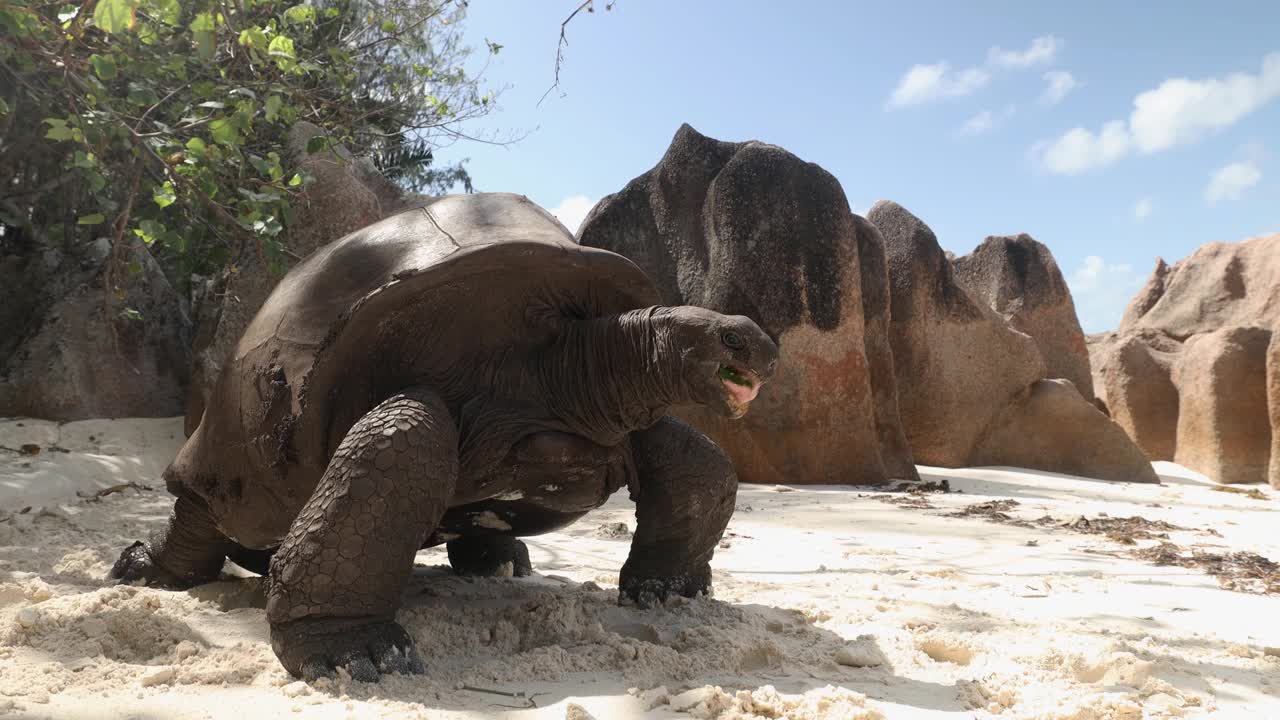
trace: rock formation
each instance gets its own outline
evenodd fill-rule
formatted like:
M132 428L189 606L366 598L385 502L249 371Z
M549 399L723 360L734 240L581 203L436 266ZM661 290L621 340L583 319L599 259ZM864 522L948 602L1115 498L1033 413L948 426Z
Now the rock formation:
M1271 444L1270 422L1267 405L1265 364L1271 331L1255 327L1228 327L1219 330L1197 334L1187 340L1174 366L1173 378L1179 397L1175 461L1200 472L1222 483L1245 483L1266 481Z
M1267 392L1267 399L1271 431L1271 444L1269 464L1269 482L1274 487L1280 490L1280 328L1273 331L1266 358Z
M916 462L951 467L979 464L1014 465L1115 480L1153 482L1157 479L1149 463L1123 430L1084 398L1072 383L1052 380L1035 339L1019 331L984 302L975 301L958 282L952 267L931 230L920 220L896 203L881 201L867 215L884 237L891 292L890 340L895 361L902 422ZM978 278L987 273L970 263L970 277ZM999 279L1002 270L990 274ZM990 263L998 270L1002 262Z
M1175 454L1180 395L1172 380L1173 366L1182 345L1157 330L1135 331L1118 339L1113 333L1091 337L1090 347L1097 387L1105 390L1105 400L1110 416L1124 428L1150 459L1172 461Z
M42 254L0 257L0 288L4 288L5 312L0 321L4 342L0 344L0 416L30 416L63 421L102 417L165 416L180 414L189 369L191 326L183 301L140 239L128 235L115 246L107 236L90 243L59 246L45 242Z
M659 164L598 203L578 231L581 244L612 250L632 259L653 277L668 304L695 304L724 313L748 315L780 343L779 371L743 421L730 422L692 408L680 410L686 419L713 437L733 457L741 480L760 483L878 483L890 478L913 478L917 476L898 416L894 358L884 333L888 323L888 285L880 236L873 226L851 212L841 186L828 172L775 146L757 142L729 143L708 138L682 125Z
M952 261L956 278L973 299L986 303L1015 329L1028 335L1034 340L1047 367L1047 377L1068 379L1085 399L1093 400L1094 393L1087 347L1068 286L1056 262L1048 248L1028 235L989 237L971 253Z
M1223 483L1279 482L1280 466L1275 456L1280 417L1275 398L1280 396L1276 353L1267 349L1280 327L1280 235L1232 243L1209 243L1172 267L1159 259L1153 273L1129 305L1117 331L1092 338L1089 345L1094 372L1114 417L1153 460L1174 460Z

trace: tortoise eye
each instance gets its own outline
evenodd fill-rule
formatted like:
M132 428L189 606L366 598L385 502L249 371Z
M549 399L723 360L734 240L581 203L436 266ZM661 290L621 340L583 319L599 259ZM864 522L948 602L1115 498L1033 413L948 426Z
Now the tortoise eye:
M745 343L740 335L732 331L726 331L721 336L722 343L727 347L734 350L740 350L745 347Z

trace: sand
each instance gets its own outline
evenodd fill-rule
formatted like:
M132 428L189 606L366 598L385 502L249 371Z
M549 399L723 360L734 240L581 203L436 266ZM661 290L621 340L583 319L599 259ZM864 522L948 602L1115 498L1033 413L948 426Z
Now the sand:
M181 419L54 422L0 420L0 716L18 718L601 718L1037 718L1059 720L1280 717L1280 595L1257 593L1266 583L1255 578L1216 579L1199 566L1158 565L1133 554L1166 543L1164 558L1245 551L1280 559L1280 494L1266 487L1253 496L1215 491L1207 480L1173 464L1156 463L1163 485L1116 483L1005 468L950 470L920 467L925 481L947 480L954 492L915 494L838 486L742 487L730 532L714 560L716 596L647 611L616 605L616 572L625 558L634 518L624 493L566 531L529 539L536 577L469 581L452 576L442 549L420 552L400 620L416 639L430 670L426 677L392 677L372 686L341 678L309 685L292 679L278 664L268 646L262 580L229 564L222 580L184 593L112 585L105 575L121 549L163 522L171 502L156 479L181 442ZM1083 531L1134 515L1158 523L1133 541ZM956 517L964 508L999 499L1007 502Z

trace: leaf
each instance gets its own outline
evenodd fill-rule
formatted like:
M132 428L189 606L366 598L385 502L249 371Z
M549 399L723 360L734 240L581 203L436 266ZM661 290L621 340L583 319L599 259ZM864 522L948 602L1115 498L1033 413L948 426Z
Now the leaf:
M159 102L159 98L153 89L139 83L133 82L129 84L127 99L133 104L144 107L154 105Z
M278 201L280 199L278 195L270 192L264 193L256 192L247 188L236 188L239 193L251 201L261 203L269 203Z
M216 101L206 101L198 104L197 106L206 108L215 109L222 109L226 107L225 103L220 102Z
M325 149L329 146L329 138L324 135L318 135L311 138L307 141L306 150L306 154L313 154L321 151Z
M282 35L278 35L271 40L269 47L269 54L281 70L289 71L296 67L296 58L294 42L290 37Z
M245 47L262 51L267 49L269 42L264 29L256 26L241 32L238 39L239 44Z
M132 261L127 264L127 270L129 274L134 275L142 273L143 267L141 263L137 261ZM141 315L137 318L140 319Z
M216 48L214 34L216 27L213 15L207 12L196 15L190 26L197 49L199 57L204 60L208 60L214 57Z
M177 26L179 22L181 13L181 6L178 0L151 0L151 4L156 8L156 16L164 23L170 26Z
M110 56L103 56L95 53L90 55L89 60L93 68L96 75L103 80L109 80L117 76L115 61Z
M215 142L226 145L238 145L240 140L238 131L232 122L228 119L223 119L213 120L210 124L210 135Z
M51 126L46 133L45 138L57 141L68 140L72 140L75 136L75 128L69 127L66 120L58 118L47 118L42 121Z
M93 213L88 215L80 216L77 220L77 225L97 225L105 222L105 216L101 213Z
M88 181L90 190L92 192L98 192L105 188L107 184L106 178L100 173L92 170L84 172Z
M284 16L286 21L297 24L306 24L315 22L316 18L316 9L310 5L303 4L294 6L285 11Z
M250 162L257 171L264 176L270 176L271 166L261 157L251 154L249 157Z
M143 315L135 309L131 308L125 308L120 313L120 317L132 321L139 321L143 320Z
M190 154L202 159L207 155L207 145L200 137L193 137L186 142L185 146Z
M149 246L156 242L166 230L165 226L161 223L149 219L140 221L139 227L134 229L133 233L144 241L145 244Z
M282 98L278 95L270 95L265 102L265 118L269 121L274 121L278 115L279 111L283 104Z
M381 30L384 32L389 34L394 33L398 30L398 26L396 22L392 20L384 20L381 24Z
M136 23L136 12L139 0L100 0L94 10L94 22L97 27L107 33L116 33L133 28Z
M80 8L75 6L64 6L64 11L57 13L57 20L65 26L78 16Z
M288 187L296 187L302 184L303 180L300 174L294 174L288 183Z
M3 97L0 97L0 115L4 115L10 112L10 108L8 104Z
M197 14L190 25L190 29L194 32L212 32L216 30L216 26L214 18L211 13L206 12Z
M171 182L165 181L157 190L153 192L153 201L162 209L167 207L176 201L176 196L174 191L174 187Z

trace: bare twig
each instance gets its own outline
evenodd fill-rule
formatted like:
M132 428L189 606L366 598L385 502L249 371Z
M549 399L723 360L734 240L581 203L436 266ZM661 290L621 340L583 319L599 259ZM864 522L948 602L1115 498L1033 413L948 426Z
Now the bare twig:
M107 487L95 492L91 492L77 491L77 496L83 499L91 501L96 501L106 496L124 491L128 489L133 489L139 493L151 490L149 486L142 485L132 481Z
M594 12L594 0L585 0L576 7L560 25L560 31L555 60L554 75L554 81L552 85L537 102L538 107L549 94L560 86L560 73L564 60L564 51L568 44L566 32L567 25L582 11ZM606 11L611 10L614 4L612 0L606 3Z
M535 697L546 694L547 693L540 693L528 694L522 691L512 692L486 688L482 688L469 685L463 685L461 689L474 692L491 694L521 700L528 704L522 706L504 705L499 705L502 707L508 707L522 709L537 708Z

